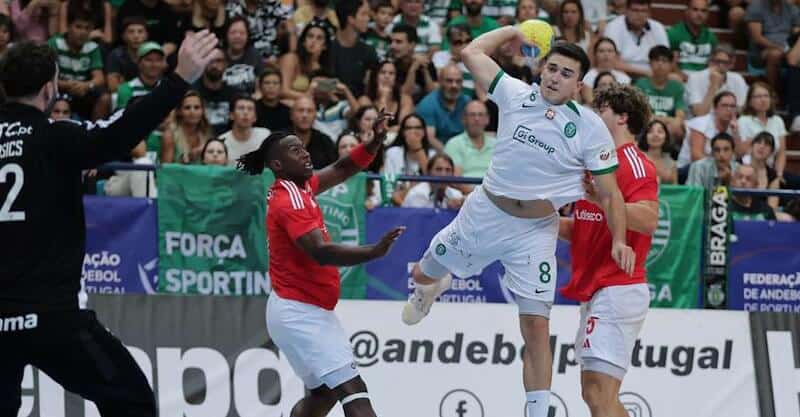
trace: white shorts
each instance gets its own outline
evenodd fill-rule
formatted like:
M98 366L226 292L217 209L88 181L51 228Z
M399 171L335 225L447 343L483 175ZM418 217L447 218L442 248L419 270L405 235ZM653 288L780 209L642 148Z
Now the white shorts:
M324 384L332 389L357 376L358 373L349 339L334 312L309 304L281 298L273 291L269 297L266 310L266 322L269 335L289 362L295 372L303 381L307 388L314 389Z
M500 210L487 196L482 187L478 186L467 198L455 219L447 226L434 236L425 255L430 256L449 271L460 277L466 277L478 274L488 265L496 260L501 261L505 269L503 282L511 292L526 299L553 304L557 279L557 266L555 254L559 222L557 213L544 218L530 219L514 217Z
M627 370L635 343L648 312L650 301L650 292L646 283L606 287L597 291L589 302L582 303L580 309L580 319L575 344L576 356L584 370L603 372L621 380Z

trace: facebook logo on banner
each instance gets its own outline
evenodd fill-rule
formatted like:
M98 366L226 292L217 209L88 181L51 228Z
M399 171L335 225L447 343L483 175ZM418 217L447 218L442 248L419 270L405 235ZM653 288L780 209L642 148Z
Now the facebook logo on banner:
M440 404L439 417L484 417L484 409L483 405L477 396L473 393L464 389L455 389L445 394Z

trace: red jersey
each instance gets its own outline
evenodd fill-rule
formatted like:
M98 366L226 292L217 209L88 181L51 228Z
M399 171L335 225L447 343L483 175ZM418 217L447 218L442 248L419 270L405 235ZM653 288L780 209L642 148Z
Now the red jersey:
M267 228L269 251L269 274L273 290L282 298L298 301L318 306L332 311L338 300L340 292L340 278L338 270L335 266L324 266L319 264L302 250L296 243L297 239L315 229L321 229L325 241L330 241L321 210L314 197L318 189L319 181L318 176L312 176L302 189L292 181L277 179L269 191L268 200Z
M571 242L572 274L570 282L560 290L565 297L583 302L590 300L596 291L609 286L646 283L645 261L651 246L651 236L628 230L626 234L626 242L634 250L636 257L634 272L631 277L620 269L611 256L612 236L606 221L604 211L599 207L585 200L580 200L575 203L574 214L574 223ZM619 188L626 203L644 200L658 201L658 186L655 165L632 143L621 146L617 150L619 166L615 174Z

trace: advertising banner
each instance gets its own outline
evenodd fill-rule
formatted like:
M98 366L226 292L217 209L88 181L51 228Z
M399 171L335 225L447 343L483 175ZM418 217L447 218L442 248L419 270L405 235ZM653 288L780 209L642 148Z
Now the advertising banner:
M303 386L280 351L271 342L265 328L265 297L97 295L90 302L102 323L124 342L153 387L161 416L218 417L287 417L296 401L304 395ZM516 307L505 304L441 304L421 323L412 327L400 323L401 302L344 300L335 310L349 335L360 372L369 387L370 399L381 417L523 417L525 399L522 384L522 347ZM746 312L652 309L631 357L631 365L619 395L630 417L688 416L705 417L758 415L750 326ZM579 324L577 306L555 306L551 318L551 346L554 354L551 417L590 417L580 395L580 369L575 359L573 341ZM66 392L46 375L28 366L23 376L21 417L97 417L95 406ZM797 406L797 369L791 365L791 354L779 356L770 344L770 353L785 369L776 374L782 377L781 397ZM792 352L783 332L775 338L775 347ZM329 416L344 416L338 404ZM793 330L794 345L797 350L797 333ZM768 417L788 417L793 413Z
M800 313L800 237L800 223L790 223L759 221L734 221L733 226L733 233L736 238L730 245L730 261L728 279L728 309Z
M800 415L800 319L797 314L779 313L760 313L752 312L750 317L756 377L761 417L794 417Z
M158 267L157 232L157 212L155 202L148 199L120 197L114 198L90 196L85 196L84 201L87 237L82 275L84 289L88 294L99 293L155 293L157 286Z

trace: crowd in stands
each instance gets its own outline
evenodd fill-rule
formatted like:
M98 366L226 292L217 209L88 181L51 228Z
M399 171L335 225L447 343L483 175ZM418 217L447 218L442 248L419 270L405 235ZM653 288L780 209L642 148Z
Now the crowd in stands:
M393 115L386 150L368 170L389 175L409 174L482 176L488 168L496 139L497 108L474 82L459 53L475 37L495 28L533 18L551 22L559 41L577 43L589 56L593 64L575 101L590 107L594 91L614 83L633 84L648 96L654 116L638 142L656 165L661 183L711 187L718 183L750 188L799 188L800 179L787 162L793 154L786 139L800 128L800 10L793 0L690 0L679 4L685 14L678 22L660 22L648 0L0 0L0 57L14 41L47 42L58 54L60 97L52 108L52 119L99 120L148 93L175 64L176 49L186 31L209 29L220 38L221 57L213 61L173 113L129 155L133 163L234 165L240 155L257 148L272 131L293 129L311 154L314 168L322 168L368 138L380 108ZM473 186L458 184L399 183L388 201L382 201L377 183L369 186L368 208L390 203L398 206L458 208ZM797 202L759 197L734 202L744 217L790 219L797 216ZM503 47L493 56L506 73L530 83L538 80L539 62ZM152 173L118 173L102 187L107 194L146 195L141 182L153 183ZM746 70L736 71L736 59L746 59ZM723 32L730 42L717 40ZM716 28L708 27L712 14Z

